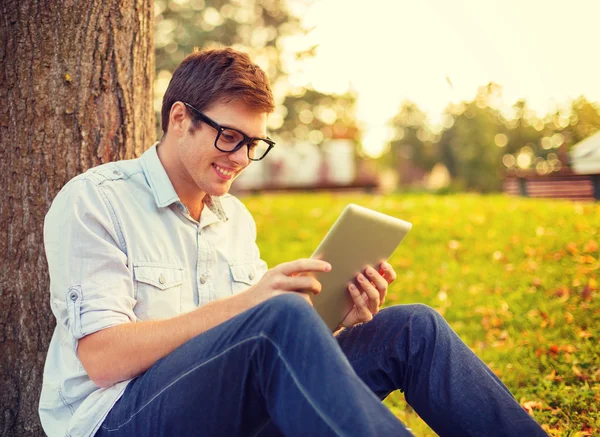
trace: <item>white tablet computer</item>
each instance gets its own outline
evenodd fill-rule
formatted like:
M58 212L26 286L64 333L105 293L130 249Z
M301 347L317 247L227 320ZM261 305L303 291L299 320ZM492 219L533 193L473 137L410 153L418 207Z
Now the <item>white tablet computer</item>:
M317 295L311 295L314 307L332 331L338 326L353 307L353 301L347 289L348 284L368 265L377 268L379 264L389 258L410 230L413 224L354 204L349 204L328 232L311 257L329 262L332 266L332 271L325 273L316 273L315 277L322 285L322 291Z

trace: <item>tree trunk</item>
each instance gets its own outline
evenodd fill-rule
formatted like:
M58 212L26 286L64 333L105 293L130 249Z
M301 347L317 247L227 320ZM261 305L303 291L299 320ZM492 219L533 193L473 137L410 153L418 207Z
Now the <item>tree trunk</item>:
M153 36L153 0L1 0L0 6L0 301L0 436L43 435L37 412L44 362L55 323L49 304L49 280L43 246L43 220L53 198L68 180L90 167L112 160L137 157L154 142L155 132L152 90L154 71Z

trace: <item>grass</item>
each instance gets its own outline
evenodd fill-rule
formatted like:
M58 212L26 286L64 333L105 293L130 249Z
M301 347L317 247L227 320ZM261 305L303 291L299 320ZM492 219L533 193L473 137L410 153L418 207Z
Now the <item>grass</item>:
M491 196L467 195L438 196L422 195L295 194L247 197L243 200L255 217L262 257L272 266L285 261L309 256L347 203L356 203L412 222L414 228L390 260L398 274L398 280L390 287L386 305L422 302L438 310L461 337L506 384L518 400L552 436L595 436L600 428L600 295L597 289L600 234L600 205ZM435 435L408 406L401 393L394 393L385 402L418 437Z

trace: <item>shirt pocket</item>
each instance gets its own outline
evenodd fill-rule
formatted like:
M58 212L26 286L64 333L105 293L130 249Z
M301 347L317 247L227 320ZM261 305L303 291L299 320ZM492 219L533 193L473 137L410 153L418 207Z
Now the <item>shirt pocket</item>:
M137 303L134 309L136 316L142 320L164 319L173 317L181 314L181 291L183 280L183 270L179 265L157 262L134 262L133 266Z
M236 294L245 290L259 281L266 269L266 264L261 259L260 261L231 263L229 265L231 276L231 280L232 294Z

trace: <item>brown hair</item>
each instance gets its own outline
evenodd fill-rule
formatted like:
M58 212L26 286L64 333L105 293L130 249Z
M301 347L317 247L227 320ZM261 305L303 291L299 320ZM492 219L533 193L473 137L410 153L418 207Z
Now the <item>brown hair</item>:
M162 128L165 134L167 132L171 107L176 101L183 101L202 111L219 102L229 102L235 100L239 100L251 108L262 112L271 113L275 107L272 93L267 76L263 70L252 62L247 54L230 48L197 51L189 55L182 61L174 72L168 87L163 98L161 114Z

